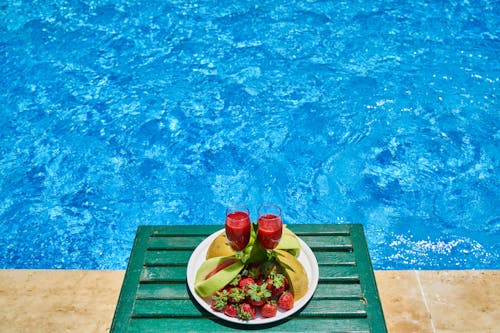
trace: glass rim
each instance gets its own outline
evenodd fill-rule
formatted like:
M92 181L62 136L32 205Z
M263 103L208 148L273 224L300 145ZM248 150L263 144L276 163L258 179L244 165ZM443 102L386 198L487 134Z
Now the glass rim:
M250 217L250 212L248 207L245 205L241 204L237 204L237 205L230 206L227 208L226 209L226 217L231 213L241 211L247 213Z
M277 217L281 217L282 215L282 211L280 207L276 204L262 204L258 209L258 216L260 217L268 213L276 213ZM271 208L271 212L262 213L262 210L267 208Z

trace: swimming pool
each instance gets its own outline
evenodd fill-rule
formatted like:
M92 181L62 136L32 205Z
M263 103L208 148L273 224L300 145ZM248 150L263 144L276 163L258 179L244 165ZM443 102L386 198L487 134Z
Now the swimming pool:
M419 1L147 1L68 1L9 2L0 6L0 104L0 268L50 268L125 269L138 224L222 224L225 206L245 202L255 218L257 206L267 201L282 206L285 223L363 223L375 269L500 269L500 201L499 164L500 10L498 1L449 2Z

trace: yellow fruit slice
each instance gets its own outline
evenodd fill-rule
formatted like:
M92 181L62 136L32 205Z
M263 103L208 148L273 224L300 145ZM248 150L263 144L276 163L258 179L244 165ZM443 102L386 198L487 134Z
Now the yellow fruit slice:
M308 287L308 278L304 268L297 258L288 252L282 249L278 249L274 251L278 254L276 258L278 262L283 269L287 277L292 291L294 296L294 300L296 301L300 299L307 293Z
M230 246L227 241L226 238L225 232L223 232L217 237L216 237L210 245L207 251L206 258L207 259L213 258L216 257L223 257L232 256L236 253L235 252Z

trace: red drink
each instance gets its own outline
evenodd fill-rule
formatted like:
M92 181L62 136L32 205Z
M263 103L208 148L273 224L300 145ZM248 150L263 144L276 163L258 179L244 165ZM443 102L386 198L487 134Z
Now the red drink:
M282 234L282 222L280 217L276 215L272 214L267 214L260 217L258 221L258 239L264 248L269 249L273 249L277 246L280 241Z
M232 249L236 251L240 251L244 249L247 245L249 241L251 233L251 223L249 213L247 208L243 207L234 207L227 210L226 214L225 229L226 233L226 237Z
M269 249L273 249L279 244L282 234L282 226L281 211L278 206L272 205L264 205L259 208L258 231L257 238L264 248Z

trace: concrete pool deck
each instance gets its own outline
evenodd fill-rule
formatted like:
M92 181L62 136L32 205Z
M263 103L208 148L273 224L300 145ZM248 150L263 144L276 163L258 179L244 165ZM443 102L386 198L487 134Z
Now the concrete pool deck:
M497 332L500 325L500 270L462 271L379 271L375 274L388 329L390 333L429 332ZM0 332L108 332L110 327L125 271L57 270L0 270L0 306L2 310L0 317Z

